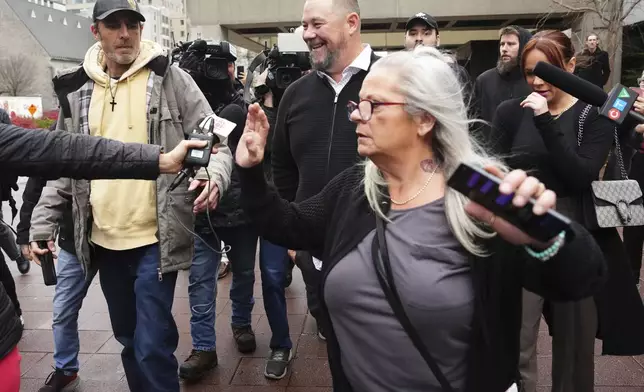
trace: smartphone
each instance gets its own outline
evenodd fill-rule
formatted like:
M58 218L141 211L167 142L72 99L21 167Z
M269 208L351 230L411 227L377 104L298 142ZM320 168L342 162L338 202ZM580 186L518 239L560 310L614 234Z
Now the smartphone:
M237 78L241 78L241 76L244 72L244 66L237 66Z
M461 163L454 173L447 181L448 186L489 210L499 217L504 219L530 236L542 242L548 242L562 231L566 231L567 240L572 239L574 235L570 227L571 223L570 219L551 209L543 215L536 216L532 211L536 200L532 199L523 207L517 208L512 203L515 194L505 195L498 190L502 180L480 168Z
M57 283L57 278L55 266L53 256L53 255L50 251L45 254L39 256L41 263L44 284L47 286L55 286ZM47 241L37 241L38 245L40 249L48 249Z

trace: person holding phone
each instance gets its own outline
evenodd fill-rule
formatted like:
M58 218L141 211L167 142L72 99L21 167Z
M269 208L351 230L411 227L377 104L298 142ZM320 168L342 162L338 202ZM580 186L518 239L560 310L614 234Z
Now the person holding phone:
M532 72L539 60L572 73L575 69L576 61L571 39L562 32L550 30L537 33L527 44L521 57L526 81L533 91L529 96L506 101L496 111L490 146L495 153L508 157L507 165L530 172L558 195L557 211L585 225L584 211L581 207L586 195L590 196L591 183L598 179L614 142L615 125L609 120L600 116L596 108L587 109L587 104L546 82ZM615 227L590 231L608 262L608 279L604 288L593 298L587 298L577 302L547 304L544 314L549 322L553 339L552 378L554 392L594 392L594 349L596 336L603 339L603 355L639 355L644 353L644 308L633 283L624 247ZM537 376L536 347L544 300L534 293L525 292L521 368L526 392L535 392ZM584 124L581 138L579 124ZM582 260L582 255L569 255Z
M446 55L434 48L418 47L413 50L394 53L374 63L362 86L358 102L348 102L347 113L357 125L358 153L367 160L338 174L319 194L300 202L288 203L265 180L262 165L269 125L266 116L257 104L250 107L245 130L235 153L242 186L242 204L260 233L272 242L290 249L305 250L324 259L319 293L334 391L475 391L498 392L516 390L522 286L554 300L575 300L595 294L603 282L604 260L590 234L578 224L571 224L573 236L560 235L545 243L536 240L446 185L447 180L461 163L483 168L504 180L497 191L512 197L514 206L524 206L530 197L537 200L533 213L542 215L555 206L557 195L521 170L507 172L502 162L485 154L469 136L467 112L458 78ZM393 285L380 284L384 276L394 282L401 306L394 304ZM375 268L386 257L390 270Z

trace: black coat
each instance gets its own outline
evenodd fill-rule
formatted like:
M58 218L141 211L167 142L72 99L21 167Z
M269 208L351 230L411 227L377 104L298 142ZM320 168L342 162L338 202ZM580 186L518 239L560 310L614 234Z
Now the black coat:
M476 109L476 117L489 123L493 121L494 115L498 107L503 102L515 98L526 97L532 92L526 81L520 65L521 59L521 54L525 46L532 36L530 32L520 27L516 27L520 34L519 41L519 56L518 60L519 64L513 69L506 73L502 73L496 68L489 69L477 77L474 88L474 105ZM480 129L482 141L486 141L489 136L490 130L489 126L481 126Z
M226 192L220 196L220 201L216 209L209 211L211 224L213 228L239 227L249 223L248 219L240 205L239 199L241 190L236 172L233 166L230 184ZM243 114L243 118L235 119L236 126L230 134L228 138L228 145L234 158L237 145L243 133L248 106L240 95L236 93L231 93L231 99L229 103L214 109L218 116L228 105L235 105L241 107ZM205 234L210 233L211 229L207 219L208 214L202 213L196 216L195 224L198 231Z
M577 56L577 66L575 70L576 75L602 88L608 81L611 73L609 56L607 52L597 48L595 52L591 53L587 48L581 54Z
M106 179L121 178L154 180L159 174L159 161L160 147L155 145L127 144L112 140L60 131L27 130L12 125L0 124L0 171L18 176L33 176L45 179L56 179L62 177L68 177L82 179ZM0 287L0 360L14 349L22 335L22 326L3 287Z
M486 258L470 257L476 298L470 350L468 356L468 370L467 391L504 392L518 377L519 337L521 326L522 287L527 288L554 300L575 300L590 296L599 290L604 281L605 263L597 246L587 231L577 224L573 224L575 238L563 246L557 256L544 263L530 257L522 247L513 246L496 237L485 244L492 255ZM359 165L348 169L337 176L318 194L300 203L290 203L279 196L276 190L265 181L262 169L260 165L249 169L238 168L241 180L243 205L262 237L271 242L289 249L311 251L322 256L323 264L319 297L322 310L321 322L325 329L329 360L335 392L349 392L353 390L343 371L341 360L341 348L333 331L333 325L324 301L324 282L332 269L371 232L375 229L376 221L364 194L362 183L364 169ZM368 334L368 325L363 332Z

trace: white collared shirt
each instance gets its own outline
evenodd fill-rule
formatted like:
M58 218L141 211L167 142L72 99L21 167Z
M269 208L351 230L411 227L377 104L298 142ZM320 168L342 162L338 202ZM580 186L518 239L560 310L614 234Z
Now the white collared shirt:
M338 83L330 76L324 72L318 71L318 75L324 75L327 79L334 90L337 97L350 80L352 76L363 70L368 71L371 64L371 60L372 50L370 45L366 44L361 52L348 67L343 70L341 79Z

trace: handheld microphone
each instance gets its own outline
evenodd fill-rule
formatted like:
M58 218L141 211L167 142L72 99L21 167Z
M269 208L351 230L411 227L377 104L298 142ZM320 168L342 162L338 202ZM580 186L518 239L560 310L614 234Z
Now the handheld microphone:
M229 135L236 128L236 123L229 120L229 118L236 120L237 114L234 110L226 110L233 105L230 105L220 112L221 118L213 114L204 118L196 129L186 138L189 140L202 140L207 141L207 145L202 148L190 148L184 160L184 167L173 181L168 190L173 191L187 178L194 177L195 173L195 168L206 167L210 161L211 154L213 146L222 143L227 140Z
M599 87L577 76L550 64L543 62L538 62L533 71L536 76L582 101L600 108L599 113L603 116L608 118L619 125L623 123L627 114L639 123L644 123L644 116L632 110L633 105L639 95L634 91L618 83L608 94Z

